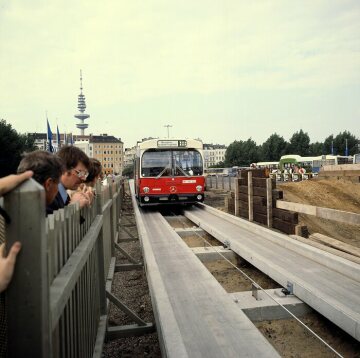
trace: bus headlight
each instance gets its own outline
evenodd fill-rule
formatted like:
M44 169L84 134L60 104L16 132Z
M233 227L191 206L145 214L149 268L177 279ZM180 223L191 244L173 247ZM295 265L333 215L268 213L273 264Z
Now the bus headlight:
M147 196L145 196L144 199L145 202L149 202L149 197Z
M198 201L202 200L202 195L197 195L197 200L200 200Z
M148 193L150 191L149 187L144 187L143 190L144 193Z
M203 186L199 185L197 187L196 185L196 189L198 192L202 191L202 187Z

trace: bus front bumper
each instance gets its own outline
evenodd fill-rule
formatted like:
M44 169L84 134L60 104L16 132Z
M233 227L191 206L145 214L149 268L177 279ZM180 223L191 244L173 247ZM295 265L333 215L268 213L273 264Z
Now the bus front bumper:
M204 200L204 193L199 193L195 194L180 194L158 195L141 195L139 198L139 202L141 206L150 205L174 204L185 204L203 202Z

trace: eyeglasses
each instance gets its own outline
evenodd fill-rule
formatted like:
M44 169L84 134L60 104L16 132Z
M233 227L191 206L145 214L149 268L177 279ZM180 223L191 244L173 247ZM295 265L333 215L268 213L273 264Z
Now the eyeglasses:
M89 173L86 171L76 170L78 169L73 168L73 169L75 172L77 177L86 179L88 177Z

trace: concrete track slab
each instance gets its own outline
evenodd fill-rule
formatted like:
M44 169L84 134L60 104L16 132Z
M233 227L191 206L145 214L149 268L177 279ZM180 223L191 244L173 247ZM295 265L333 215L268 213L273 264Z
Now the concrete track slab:
M200 261L168 224L161 215L153 211L139 210L134 200L134 207L140 239L143 247L144 259L156 320L159 337L163 355L170 357L270 357L278 357L277 352L236 305L228 294L207 270Z
M295 295L336 324L356 339L360 341L360 276L356 275L359 271L360 265L353 263L348 263L337 257L301 243L294 241L286 236L213 209L209 210L203 205L203 209L196 207L185 211L185 216L211 234L221 242L228 241L231 249L286 288L288 282L292 282ZM341 272L341 263L345 269Z

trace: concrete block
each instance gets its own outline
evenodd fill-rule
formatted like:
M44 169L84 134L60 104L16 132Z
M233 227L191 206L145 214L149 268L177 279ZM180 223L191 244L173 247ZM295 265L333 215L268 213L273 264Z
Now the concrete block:
M230 260L235 259L237 255L231 250L230 249L226 249L222 246L207 246L205 247L197 247L191 248L195 255L199 258L201 262L206 262L219 260L223 259L223 256Z
M278 303L282 305L298 318L312 311L312 308L293 295L285 295L281 292L281 288L278 289L272 289L264 290L267 292L259 291L260 300L256 300L252 295L251 291L232 293L229 294L237 305L248 317L252 321L258 321L293 318L282 306L281 307Z

